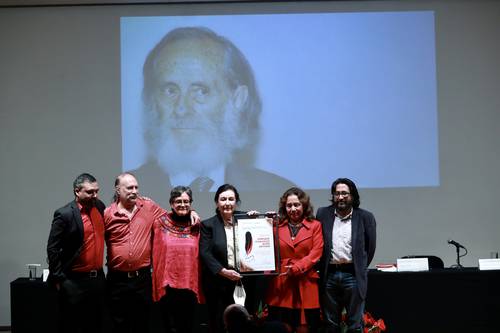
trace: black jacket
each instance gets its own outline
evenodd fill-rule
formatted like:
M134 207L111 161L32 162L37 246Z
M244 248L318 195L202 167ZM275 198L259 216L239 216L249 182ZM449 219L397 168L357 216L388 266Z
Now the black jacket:
M356 278L360 295L363 300L366 296L367 286L367 277L368 267L374 256L376 245L376 220L371 212L356 207L353 211L351 223L352 241L352 256ZM319 208L317 212L317 218L322 224L323 234L324 240L323 255L319 265L320 269L320 287L324 288L326 283L329 263L331 258L332 240L332 234L333 228L335 207L331 206Z
M83 242L83 224L80 211L77 202L73 201L55 211L47 244L47 256L49 267L49 275L48 282L52 285L62 281L66 278L65 274L69 271L75 259L79 256ZM103 216L105 207L104 203L97 199L96 207Z

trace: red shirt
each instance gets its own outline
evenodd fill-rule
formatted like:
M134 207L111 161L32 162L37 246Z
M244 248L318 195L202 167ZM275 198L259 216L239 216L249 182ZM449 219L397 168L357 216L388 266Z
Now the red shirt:
M154 225L153 258L153 301L159 301L166 293L166 287L191 290L196 296L199 303L203 302L200 292L199 248L200 225L191 226L190 220L183 224L172 220L171 213L165 213L155 220Z
M104 215L105 233L108 261L108 268L111 270L124 271L134 271L151 265L151 258L152 228L154 220L166 211L150 200L137 199L137 208L130 219L126 214L119 211L117 203L113 203L110 207L106 208Z
M102 216L96 207L91 208L89 213L81 204L77 203L79 208L83 224L83 242L80 254L73 263L72 270L79 272L89 272L92 270L97 270L102 269L103 264L104 246L104 225Z

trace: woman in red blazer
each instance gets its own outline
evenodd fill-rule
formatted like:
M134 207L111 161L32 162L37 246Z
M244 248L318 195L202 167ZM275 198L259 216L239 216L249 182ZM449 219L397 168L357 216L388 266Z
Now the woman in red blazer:
M319 276L315 267L321 257L323 246L322 230L320 222L314 219L313 210L309 196L301 189L294 187L286 191L279 200L279 213L281 220L278 228L280 257L280 274L272 279L268 290L267 301L269 308L269 319L282 321L290 326L293 332L317 332L320 321L318 283Z

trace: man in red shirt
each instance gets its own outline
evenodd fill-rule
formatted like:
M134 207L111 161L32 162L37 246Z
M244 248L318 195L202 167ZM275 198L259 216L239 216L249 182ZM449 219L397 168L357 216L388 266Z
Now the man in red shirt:
M104 251L104 233L103 214L105 206L98 198L99 185L92 175L84 173L76 178L73 184L75 199L63 207L55 211L47 245L48 260L50 273L48 280L49 284L57 289L58 294L60 313L60 332L87 332L91 333L102 332L102 319L104 300L105 280L102 268Z
M127 332L136 332L141 333L148 332L150 307L152 303L151 259L152 229L154 220L166 211L152 201L140 197L138 191L138 183L135 177L129 173L122 173L115 179L115 201L106 210L104 215L105 227L105 236L107 248L108 282L108 291L110 299L110 312L114 327L113 331L122 333Z

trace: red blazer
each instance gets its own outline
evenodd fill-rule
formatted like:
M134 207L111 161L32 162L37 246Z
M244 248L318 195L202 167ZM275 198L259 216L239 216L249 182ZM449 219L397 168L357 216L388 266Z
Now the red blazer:
M295 239L292 241L287 221L278 226L280 256L281 258L280 267L281 273L286 273L288 269L284 267L292 265L290 274L286 274L275 276L270 283L267 296L267 302L270 306L274 306L297 309L312 309L320 307L319 302L318 282L319 276L314 266L320 259L322 254L323 246L322 228L320 222L316 220L302 220L304 226L300 229Z

